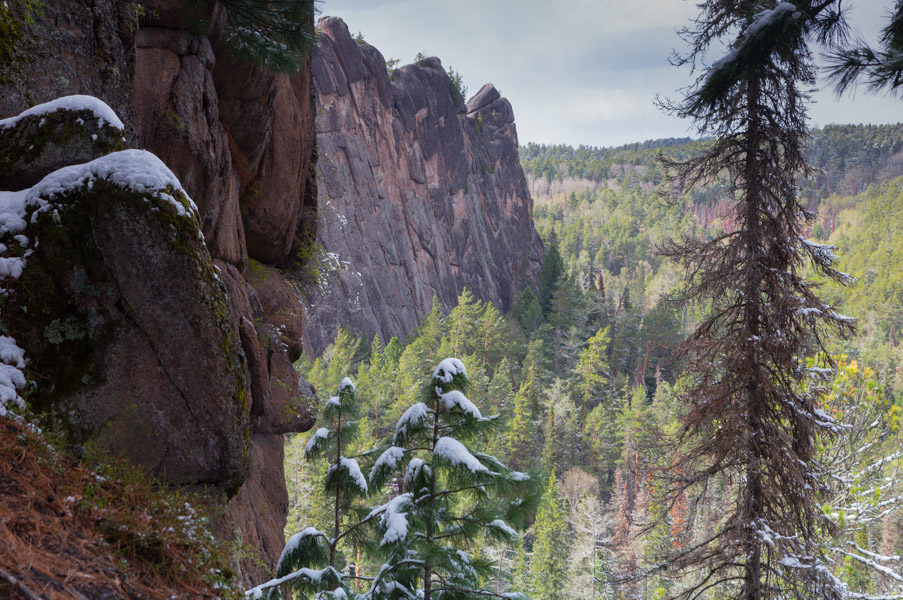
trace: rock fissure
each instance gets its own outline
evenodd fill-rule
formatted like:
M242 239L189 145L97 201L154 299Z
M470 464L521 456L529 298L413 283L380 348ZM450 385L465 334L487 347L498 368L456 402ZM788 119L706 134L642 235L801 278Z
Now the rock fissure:
M128 304L126 300L120 296L120 301L119 305L121 309L123 317L127 320L142 334L159 366L161 371L164 375L169 383L178 393L183 402L185 409L191 416L195 423L195 427L198 432L203 432L204 428L201 424L201 419L193 410L192 403L176 381L170 372L167 362L161 358L160 353L151 335L144 329L136 318L131 314L133 310Z

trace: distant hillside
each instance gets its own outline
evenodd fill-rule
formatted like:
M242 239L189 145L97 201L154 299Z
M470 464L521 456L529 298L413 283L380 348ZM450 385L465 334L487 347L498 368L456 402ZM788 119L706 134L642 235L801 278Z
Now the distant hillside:
M706 141L687 138L666 138L614 147L598 147L529 144L520 148L521 162L530 182L531 190L537 200L593 186L592 182L599 183L636 184L649 189L661 183L664 175L656 160L659 152L678 159L693 155L704 148ZM823 171L800 184L802 196L815 203L833 194L852 195L863 191L869 184L882 182L903 174L903 124L887 125L832 125L812 130L809 159L812 166ZM709 199L710 194L701 193L693 199L700 202Z

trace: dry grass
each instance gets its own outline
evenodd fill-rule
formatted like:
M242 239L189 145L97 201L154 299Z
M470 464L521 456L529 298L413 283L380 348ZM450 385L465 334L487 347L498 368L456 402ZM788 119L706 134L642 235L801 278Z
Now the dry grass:
M148 599L237 597L239 591L231 584L232 575L228 568L229 554L220 548L206 529L206 518L197 514L184 496L158 489L137 470L120 463L104 465L100 476L53 448L22 425L0 417L0 598L33 600L141 598Z

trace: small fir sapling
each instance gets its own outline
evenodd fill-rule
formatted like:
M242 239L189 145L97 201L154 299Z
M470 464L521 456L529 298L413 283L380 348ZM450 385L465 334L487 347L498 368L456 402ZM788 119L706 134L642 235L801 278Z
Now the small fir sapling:
M383 600L482 597L509 597L482 588L480 583L491 574L491 562L464 552L481 536L507 542L517 538L511 524L520 525L536 499L526 494L531 479L523 473L510 470L493 456L471 450L475 441L497 423L497 416L485 417L466 395L468 379L463 363L456 358L442 360L422 389L417 402L407 409L397 423L391 445L375 462L369 480L371 488L382 486L393 477L398 477L402 493L370 512L380 540L374 551L383 557L384 563L363 596Z
M338 394L327 401L321 412L321 421L324 426L316 430L305 446L305 457L310 458L325 457L329 465L325 482L326 494L333 499L334 526L331 536L310 526L291 537L285 547L277 565L275 578L248 591L247 595L252 598L262 598L265 591L269 600L282 599L284 587L290 587L297 598L311 595L317 598L342 600L352 595L337 552L340 541L360 527L360 522L343 529L343 524L357 502L368 494L369 488L356 459L343 455L356 434L359 414L355 385L346 377L339 385Z

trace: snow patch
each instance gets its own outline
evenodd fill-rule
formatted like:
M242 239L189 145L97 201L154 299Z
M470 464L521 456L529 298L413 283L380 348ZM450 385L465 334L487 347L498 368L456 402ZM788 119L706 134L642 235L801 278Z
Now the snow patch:
M65 167L48 175L29 191L26 203L31 204L41 199L45 200L57 195L82 187L91 188L96 180L102 179L124 188L170 201L180 216L189 216L189 211L178 201L164 191L168 186L181 192L188 201L191 213L197 216L198 210L173 173L157 156L145 150L131 149L109 154L87 163Z
M384 511L380 518L381 525L386 529L380 544L381 546L387 544L396 542L406 538L408 531L408 523L407 514L401 510L411 501L412 497L410 493L406 493L398 496L387 503L384 507Z
M410 489L413 482L425 465L424 461L419 458L413 458L408 465L404 480L406 489Z
M455 375L462 375L467 376L466 369L462 361L456 358L446 358L439 363L433 374L433 379L437 379L445 383L451 383Z
M343 392L345 389L350 388L351 391L354 392L356 391L356 387L350 378L346 377L340 382L339 389L339 393Z
M0 386L0 417L6 416L10 407L14 405L20 409L25 407L24 402L18 392L25 387L26 383L25 377L22 371L26 363L23 349L18 346L13 338L8 336L0 336Z
M373 465L371 472L371 483L373 480L373 474L377 472L378 469L385 468L391 470L395 469L404 456L405 450L396 446L392 446L382 453Z
M308 441L305 446L305 453L308 455L319 442L319 440L324 440L324 441L328 438L329 430L325 428L318 428Z
M481 463L477 459L460 441L450 437L440 437L437 441L433 450L433 454L445 460L454 466L464 466L474 473L481 472L488 472L488 469Z
M400 432L406 433L409 427L421 427L428 418L429 411L426 405L422 402L418 402L408 408L396 424L396 435Z
M495 519L488 525L502 531L506 535L513 538L517 535L515 530L506 523L500 519Z
M457 390L453 390L444 394L437 392L446 409L449 411L456 407L460 409L466 414L479 421L482 417L480 412L473 402L468 399L463 393Z
M341 467L345 469L361 492L365 494L368 492L368 487L367 482L361 471L357 461L352 458L341 457L340 462Z
M113 110L104 102L93 96L81 95L71 95L55 99L49 102L37 105L24 111L18 115L7 119L0 120L0 129L8 129L26 117L44 115L63 110L77 111L90 110L98 120L98 127L108 124L117 129L124 130L124 125Z

